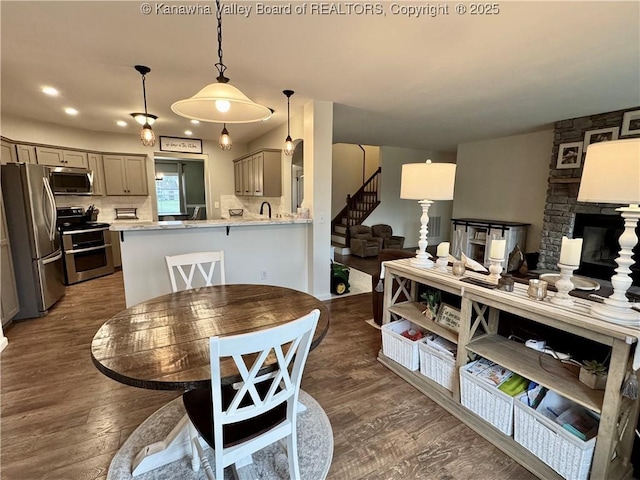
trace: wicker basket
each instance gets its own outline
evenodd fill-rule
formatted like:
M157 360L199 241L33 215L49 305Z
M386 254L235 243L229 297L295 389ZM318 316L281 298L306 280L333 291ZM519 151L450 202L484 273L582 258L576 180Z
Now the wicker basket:
M419 343L420 369L420 373L444 387L452 392L455 375L455 359L453 356L438 350L430 346L427 338Z
M509 395L501 391L496 387L489 384L468 372L468 368L477 362L473 362L460 368L460 375L461 401L462 405L475 413L483 419L505 434L511 436L513 429L513 407L514 399Z
M582 440L565 429L559 424L529 406L527 395L523 394L516 399L514 413L514 439L551 467L563 477L572 480L586 480L588 477L596 441L595 437L587 441ZM548 392L538 408L544 410L547 406L558 411L566 410L573 403L552 392Z
M414 371L418 370L419 366L419 357L418 346L420 340L413 341L401 335L405 331L410 329L419 330L426 333L423 329L406 319L396 321L381 326L383 352L385 356L399 363L409 370Z

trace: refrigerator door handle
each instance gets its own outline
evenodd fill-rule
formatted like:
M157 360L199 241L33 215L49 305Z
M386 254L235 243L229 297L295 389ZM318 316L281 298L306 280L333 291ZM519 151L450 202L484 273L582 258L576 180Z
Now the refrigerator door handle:
M47 258L46 260L42 260L42 264L45 265L56 261L62 258L62 250L58 250L56 254L55 254L51 257Z
M49 226L49 239L54 242L55 238L55 228L57 220L56 217L56 212L55 199L48 179L45 175L43 178L44 187L48 197L50 203L49 208L50 206L51 219L51 223Z

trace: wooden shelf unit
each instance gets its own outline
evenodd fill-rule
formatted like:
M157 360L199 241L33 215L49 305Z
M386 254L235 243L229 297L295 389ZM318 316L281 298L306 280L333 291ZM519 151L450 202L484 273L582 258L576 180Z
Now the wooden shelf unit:
M547 301L540 302L529 299L526 294L526 285L517 284L513 293L488 289L461 281L452 275L449 267L447 273L412 266L407 259L385 262L385 282L383 324L389 323L395 317L406 318L426 329L458 344L456 370L468 363L471 353L479 355L542 385L579 404L601 414L597 440L590 475L590 480L610 480L631 478L632 468L630 461L639 402L623 398L620 391L631 362L632 346L640 334L637 329L601 321L590 316L588 306L577 302L574 307L557 307ZM604 391L592 390L578 380L577 368L573 370L549 355L535 351L497 334L501 312L506 312L612 347L607 385ZM412 372L387 357L380 351L378 358L380 362L444 408L504 452L540 478L561 479L560 475L521 445L463 406L460 401L460 380L457 374L451 392L417 372ZM417 300L417 283L459 295L461 299L460 330L456 334L427 319L421 313L423 308ZM394 279L413 301L396 303L399 294L393 295L391 289ZM468 272L466 276L487 279L481 275Z

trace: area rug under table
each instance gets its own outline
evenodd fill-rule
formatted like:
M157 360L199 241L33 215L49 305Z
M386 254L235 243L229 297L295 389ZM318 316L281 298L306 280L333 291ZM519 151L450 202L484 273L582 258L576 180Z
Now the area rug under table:
M190 458L185 458L136 477L131 476L131 466L133 459L140 449L149 444L162 440L185 414L182 398L179 397L161 408L144 421L128 438L113 458L108 471L107 480L129 480L133 478L140 480L207 480L203 468L197 473L192 471ZM308 409L298 414L297 429L299 467L302 480L321 480L327 477L333 454L333 434L329 420L321 406L308 394L301 389L299 399ZM272 480L289 479L287 459L284 448L279 441L252 455L256 480ZM213 451L206 448L205 452L212 466L214 465ZM231 480L232 476L229 469L225 469L225 480Z

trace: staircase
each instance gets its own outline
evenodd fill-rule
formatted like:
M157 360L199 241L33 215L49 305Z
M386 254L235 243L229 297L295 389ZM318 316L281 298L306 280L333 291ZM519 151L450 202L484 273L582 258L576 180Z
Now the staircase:
M373 211L378 206L380 202L378 194L381 170L380 166L354 195L347 195L346 204L342 211L338 213L331 223L332 233L332 244L335 248L335 252L344 255L350 253L349 246L349 227L355 225L360 225Z

